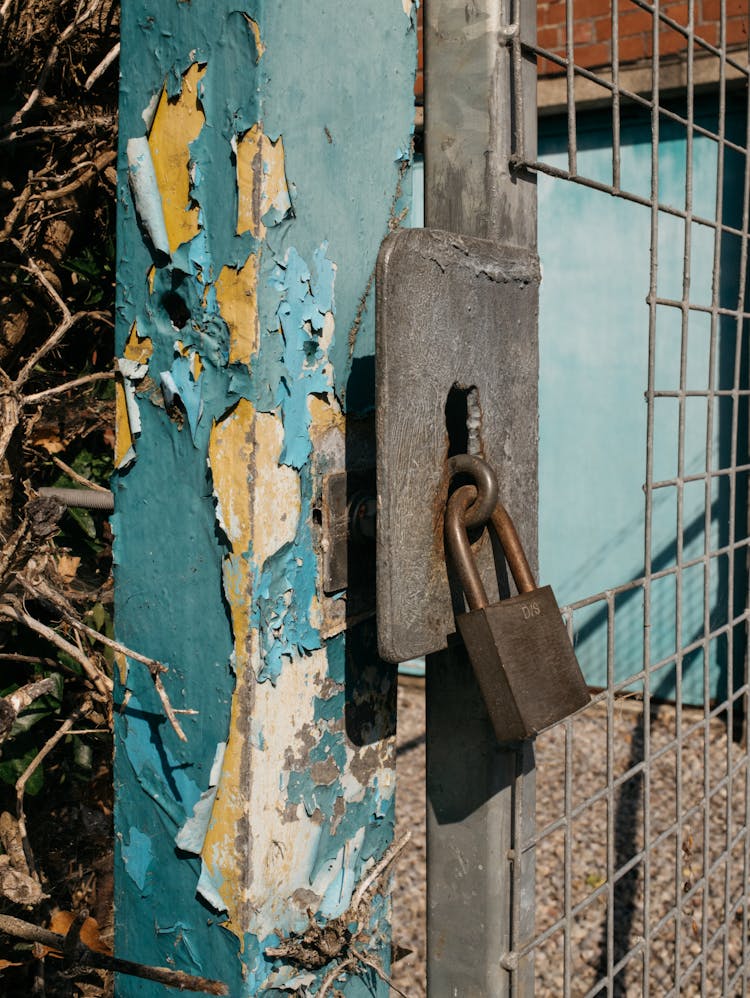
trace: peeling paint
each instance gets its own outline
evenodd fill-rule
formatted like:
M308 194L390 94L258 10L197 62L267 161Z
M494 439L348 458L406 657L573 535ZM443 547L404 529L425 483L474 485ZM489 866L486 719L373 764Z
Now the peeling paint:
M115 467L122 470L135 460L135 442L141 431L141 419L136 394L136 384L144 378L148 370L147 364L126 357L116 360L116 369L119 376L116 382L116 430Z
M232 996L314 989L331 967L291 966L266 950L308 925L311 911L321 925L347 912L353 890L388 845L393 830L393 671L376 659L372 629L346 627L346 600L339 600L334 622L325 607L311 515L324 475L345 467L351 417L371 406L372 272L379 242L405 209L404 161L393 163L393 150L409 156L414 31L397 0L362 11L354 5L240 8L223 0L208 5L136 0L123 9L118 302L118 424L115 535L118 637L170 665L165 680L173 703L199 711L184 718L188 743L173 738L147 672L118 662L117 759L117 878L118 947L142 962L182 965L228 982ZM376 893L362 946L388 964L387 901ZM339 985L351 997L387 991L369 972L366 985L355 972ZM158 988L124 979L117 984L121 998L156 997Z
M129 843L122 845L122 858L127 872L142 894L146 886L147 875L153 858L150 839L136 828L130 828Z
M191 203L190 143L198 137L205 120L200 105L200 82L207 68L194 62L183 75L180 96L176 99L170 99L165 86L162 91L148 136L148 146L158 189L161 195L161 201L169 248L171 254L182 244L193 238L199 231L199 208Z
M229 363L238 363L249 364L258 347L259 325L257 299L258 255L250 254L241 268L223 267L216 283L216 293L220 311L230 330Z
M127 155L130 187L132 191L136 212L155 249L165 255L169 255L169 242L161 199L155 171L147 138L139 136L129 139L127 145Z
M264 134L260 125L256 124L236 140L237 186L239 194L236 231L238 235L247 232L260 239L264 238L267 226L277 224L291 213L291 202L285 173L283 140L280 136L274 141Z
M256 57L255 62L258 63L263 54L265 47L262 42L260 32L260 28L256 20L254 20L249 14L243 14L244 17L255 39L256 53Z

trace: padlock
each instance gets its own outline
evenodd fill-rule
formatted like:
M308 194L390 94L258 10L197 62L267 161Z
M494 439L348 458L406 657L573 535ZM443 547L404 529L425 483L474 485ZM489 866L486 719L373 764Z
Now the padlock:
M490 606L471 548L466 528L466 514L476 497L475 486L467 485L456 490L449 500L445 524L446 549L456 570L467 600L469 612L456 615L456 623L470 660L498 742L506 743L532 737L587 705L590 697L551 587L536 588L531 570L511 518L503 506L498 503L491 520L519 594Z

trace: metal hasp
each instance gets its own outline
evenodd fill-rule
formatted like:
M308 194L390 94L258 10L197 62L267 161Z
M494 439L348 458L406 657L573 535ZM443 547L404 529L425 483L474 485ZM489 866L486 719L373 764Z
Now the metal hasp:
M443 549L443 521L449 483L448 457L463 429L468 443L493 467L502 485L504 501L527 512L523 525L535 539L535 490L537 435L536 390L538 359L536 335L539 271L534 253L437 230L400 230L386 238L378 258L376 304L377 323L376 416L378 467L377 589L379 648L385 659L397 662L443 649L455 629L454 608ZM480 571L488 590L497 596L495 568L489 543L478 554ZM467 399L463 425L453 426L451 401L457 394Z
M590 697L551 587L537 588L512 520L502 505L498 504L490 520L518 589L517 595L490 606L476 566L467 531L466 514L476 497L476 488L464 485L450 497L446 521L446 548L459 576L470 607L469 613L458 615L456 621L475 673L498 743L508 743L532 737L587 705Z

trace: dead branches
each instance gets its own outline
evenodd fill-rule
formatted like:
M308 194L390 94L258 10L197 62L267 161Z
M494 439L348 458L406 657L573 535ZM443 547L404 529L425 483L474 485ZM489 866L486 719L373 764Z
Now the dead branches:
M90 967L114 971L159 983L182 991L201 992L211 995L222 996L229 994L227 986L221 982L162 967L153 967L114 957L89 948L80 938L81 927L89 913L83 909L75 918L65 936L42 928L34 924L6 915L0 915L0 932L16 938L38 943L52 951L52 955L61 955L69 968L83 968Z
M393 842L363 878L354 892L349 907L343 914L320 925L312 915L305 931L281 940L277 946L266 948L266 956L283 959L310 971L320 970L327 965L332 965L319 987L316 998L325 998L337 979L349 969L357 970L359 966L373 970L385 982L394 987L375 956L368 954L367 947L372 945L370 934L372 900L389 868L411 840L411 834L408 830L399 840Z

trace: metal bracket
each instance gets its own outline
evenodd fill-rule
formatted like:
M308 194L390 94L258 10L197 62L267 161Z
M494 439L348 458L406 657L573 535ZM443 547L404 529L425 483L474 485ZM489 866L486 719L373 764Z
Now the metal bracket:
M388 661L402 661L442 649L455 629L454 604L447 576L443 543L443 518L448 489L447 457L464 449L482 455L497 473L501 500L510 508L528 550L536 551L536 487L538 348L536 334L539 275L538 260L533 252L436 230L398 230L385 239L379 255L376 274L376 423L378 504L377 519L377 605L380 654ZM491 599L499 592L489 543L478 554L480 572ZM450 400L457 394L466 398L462 441L455 439Z

